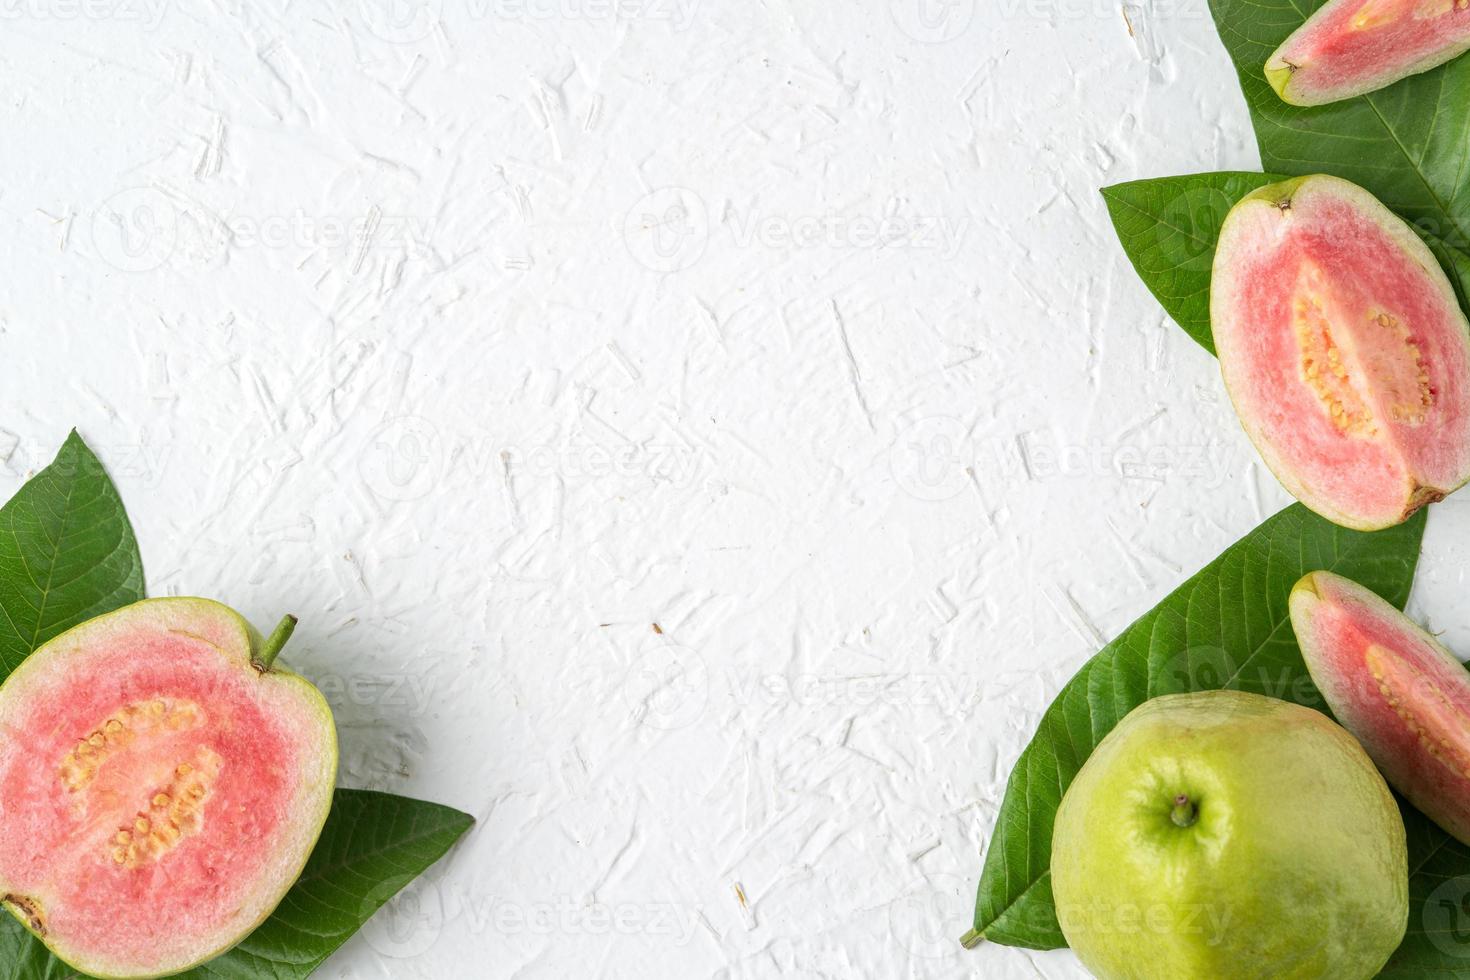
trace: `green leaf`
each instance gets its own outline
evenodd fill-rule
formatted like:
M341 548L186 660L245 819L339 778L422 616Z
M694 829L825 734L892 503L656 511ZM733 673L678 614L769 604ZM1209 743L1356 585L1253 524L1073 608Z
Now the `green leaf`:
M1219 33L1237 69L1260 147L1263 170L1297 176L1323 171L1353 181L1373 192L1389 207L1435 237L1463 251L1470 250L1470 89L1470 58L1463 58L1368 95L1322 107L1304 108L1284 104L1265 80L1263 69L1270 54L1323 3L1318 0L1211 0L1210 5Z
M1256 692L1325 709L1304 665L1289 621L1288 596L1293 583L1310 570L1329 569L1357 581L1401 607L1408 597L1425 522L1424 511L1395 528L1372 533L1344 530L1295 503L1246 535L1101 650L1058 694L1011 774L987 855L978 894L974 928L986 939L1003 944L1045 949L1066 945L1055 916L1049 870L1052 824L1062 795L1097 743L1133 708L1156 695L1227 688Z
M230 952L182 976L199 980L222 978L293 980L306 977L401 889L435 862L473 825L473 817L446 806L376 792L338 790L325 830L302 875L270 919Z
M1419 980L1436 977L1463 978L1470 967L1470 912L1470 849L1461 844L1404 801L1399 800L1408 838L1410 878L1409 887L1410 913L1407 936L1381 972L1379 976Z
M1209 306L1211 272L1220 230L1229 211L1244 195L1260 187L1290 178L1273 174L1221 172L1133 181L1102 189L1118 237L1139 276L1169 314L1194 340L1213 354ZM1420 236L1440 261L1464 308L1470 309L1470 256L1419 229Z
M1219 234L1227 213L1245 194L1283 178L1257 173L1223 172L1135 181L1105 188L1101 191L1120 240L1137 273L1164 308L1189 336L1213 354L1209 303L1211 272Z
M143 567L136 541L118 493L95 456L73 430L53 463L32 478L0 510L0 682L36 647L70 627L144 597Z

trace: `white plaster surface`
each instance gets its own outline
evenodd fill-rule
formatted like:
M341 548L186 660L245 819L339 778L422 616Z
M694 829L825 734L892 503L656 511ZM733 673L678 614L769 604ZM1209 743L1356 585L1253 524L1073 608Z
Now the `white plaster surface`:
M342 782L448 802L479 817L463 845L322 968L324 978L1080 978L1071 954L958 948L1006 775L1049 699L1088 655L1286 499L1239 432L1211 360L1165 318L1117 247L1097 187L1132 178L1259 165L1244 108L1202 3L1089 0L444 0L427 4L146 0L4 0L0 5L0 364L0 493L11 494L76 425L109 465L136 523L153 592L216 595L267 626L286 610L303 617L288 658L329 691L344 736ZM1435 508L1413 611L1470 650L1463 596L1469 503L1458 497Z

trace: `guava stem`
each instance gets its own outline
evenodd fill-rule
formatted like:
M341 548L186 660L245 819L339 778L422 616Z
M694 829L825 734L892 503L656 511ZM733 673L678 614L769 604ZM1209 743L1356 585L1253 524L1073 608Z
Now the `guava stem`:
M972 949L980 943L983 938L983 934L976 930L972 929L963 936L960 941L962 946L966 949Z
M1180 828L1188 828L1196 822L1197 816L1197 806L1192 802L1187 794L1180 794L1174 798L1174 804L1170 816L1173 823Z
M266 640L259 654L255 659L256 666L263 671L267 671L271 669L275 660L290 638L298 622L297 616L287 614Z

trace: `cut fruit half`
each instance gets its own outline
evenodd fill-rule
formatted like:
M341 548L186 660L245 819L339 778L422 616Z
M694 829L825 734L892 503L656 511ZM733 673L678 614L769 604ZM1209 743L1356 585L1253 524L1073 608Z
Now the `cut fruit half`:
M1470 844L1470 673L1449 651L1392 605L1364 587L1335 574L1321 571L1307 574L1292 591L1289 604L1293 626L1311 676L1340 722L1358 739L1391 784L1416 807L1459 841Z
M265 641L238 615L219 603L198 598L148 599L83 624L36 649L0 688L0 901L54 953L75 969L100 977L154 977L181 971L226 951L267 918L299 875L324 825L332 800L337 758L335 729L327 702L307 680L271 665L290 628Z
M1309 176L1262 188L1237 203L1224 222L1214 263L1211 302L1212 332L1225 384L1246 433L1285 488L1309 508L1343 526L1371 530L1393 525L1470 481L1470 327L1442 270L1415 232L1361 187L1331 176Z
M1301 106L1317 106L1371 93L1405 78L1438 67L1470 50L1470 0L1333 0L1322 7L1282 44L1264 66L1266 78L1284 101Z

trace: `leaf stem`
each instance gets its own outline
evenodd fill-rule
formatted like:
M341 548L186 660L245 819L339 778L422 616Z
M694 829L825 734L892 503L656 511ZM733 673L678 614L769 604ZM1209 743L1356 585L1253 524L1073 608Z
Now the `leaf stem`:
M960 940L962 946L966 949L972 949L980 943L983 939L983 935L979 930L971 929Z
M265 641L263 646L254 661L255 665L263 672L271 669L275 660L290 638L298 622L297 617L288 614L283 618L275 629Z

